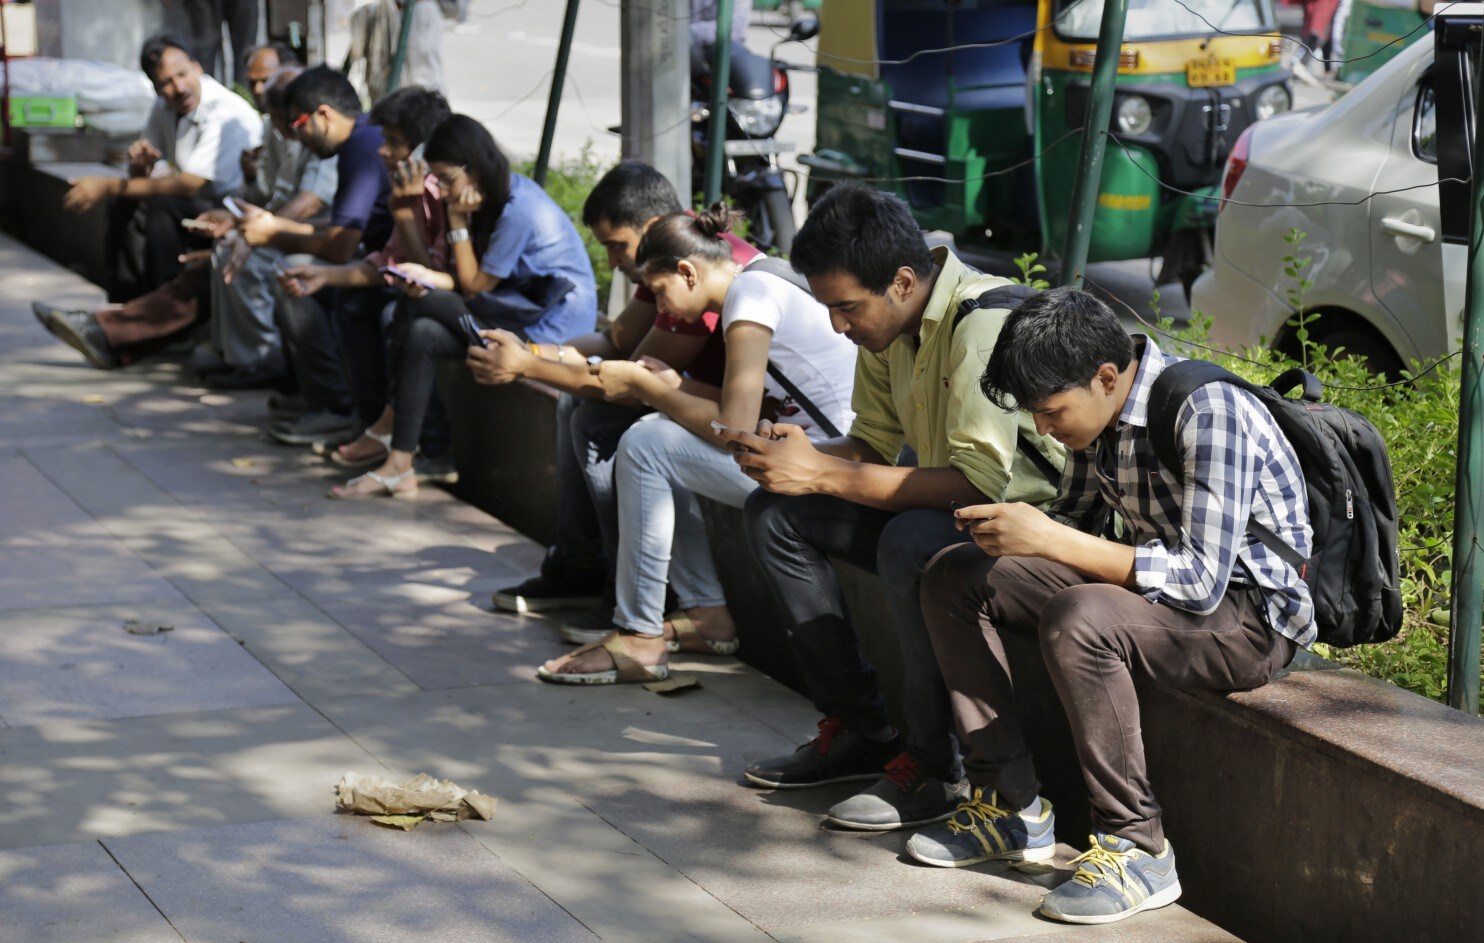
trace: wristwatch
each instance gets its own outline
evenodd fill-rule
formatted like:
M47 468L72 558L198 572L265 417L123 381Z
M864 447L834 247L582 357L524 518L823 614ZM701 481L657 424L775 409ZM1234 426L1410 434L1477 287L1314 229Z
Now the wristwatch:
M450 229L447 234L447 243L452 244L469 241L470 237L469 232L467 228Z

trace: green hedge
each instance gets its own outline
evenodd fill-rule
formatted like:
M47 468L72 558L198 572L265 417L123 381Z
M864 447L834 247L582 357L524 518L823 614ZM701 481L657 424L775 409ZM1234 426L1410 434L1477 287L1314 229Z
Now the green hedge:
M549 166L545 186L546 192L566 211L586 244L596 279L600 308L605 304L612 280L612 270L608 267L605 250L582 222L582 208L587 196L608 167L600 163L594 155L589 140L576 157L557 160ZM531 177L535 161L527 161L517 165L516 171Z

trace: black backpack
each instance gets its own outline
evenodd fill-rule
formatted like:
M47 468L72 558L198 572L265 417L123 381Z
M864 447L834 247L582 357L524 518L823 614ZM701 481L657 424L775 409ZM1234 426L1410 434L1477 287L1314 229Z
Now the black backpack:
M1250 392L1266 407L1292 447L1304 475L1314 536L1312 557L1305 561L1295 549L1253 518L1246 529L1298 571L1312 593L1319 642L1340 647L1384 641L1396 635L1402 624L1403 608L1399 586L1398 525L1393 477L1385 442L1370 421L1354 411L1321 402L1322 384L1312 373L1296 368L1283 373L1268 386L1255 386L1210 361L1186 360L1168 366L1153 382L1148 409L1148 429L1151 443L1160 462L1182 480L1184 468L1176 445L1175 424L1180 408L1194 390L1211 382L1228 382ZM1301 385L1303 394L1296 400L1284 395Z

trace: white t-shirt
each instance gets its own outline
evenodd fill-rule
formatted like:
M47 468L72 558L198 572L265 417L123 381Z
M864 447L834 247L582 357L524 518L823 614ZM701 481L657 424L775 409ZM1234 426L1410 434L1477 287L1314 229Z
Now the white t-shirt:
M208 180L209 196L218 197L238 193L242 184L240 161L242 151L262 144L263 119L248 102L207 75L202 75L200 101L190 114L179 116L169 109L163 97L157 99L145 126L144 138L163 154L163 160L173 172L188 173Z
M854 418L851 403L856 357L855 345L832 329L827 309L808 294L783 279L772 274L744 269L733 281L727 294L720 322L723 333L737 321L753 321L773 330L768 359L842 432L849 429ZM829 438L812 417L789 398L785 390L769 375L765 375L765 394L786 401L779 420L802 426L811 439Z

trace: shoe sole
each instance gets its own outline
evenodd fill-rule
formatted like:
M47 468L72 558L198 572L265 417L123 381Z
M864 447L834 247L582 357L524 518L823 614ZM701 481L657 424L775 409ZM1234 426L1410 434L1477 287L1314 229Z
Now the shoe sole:
M1043 902L1037 912L1048 918L1067 923L1086 925L1100 925L1113 923L1126 919L1144 911L1161 908L1174 903L1181 895L1182 889L1177 880L1173 885L1153 894L1138 905L1125 911L1114 914L1098 915L1067 915L1048 910Z
M744 778L754 785L775 789L803 789L814 788L835 783L855 781L875 781L881 778L880 770L872 772L842 776L805 783L787 783L770 781L752 773L744 771Z
M116 365L101 358L98 353L81 335L77 333L69 322L59 314L54 313L48 316L48 327L51 333L82 355L89 364L101 370L112 370Z
M601 595L536 598L514 594L496 592L492 597L493 606L502 610L521 614L562 609L596 609L602 604Z
M826 821L841 828L852 830L881 832L926 826L939 823L945 821L954 815L955 810L950 810L934 817L905 822L889 823L867 823L847 820L827 815Z
M287 445L311 445L316 441L342 433L337 430L320 431L308 434L302 434L282 433L269 428L268 435L277 442ZM349 431L348 427L345 431Z
M1026 862L1042 862L1052 860L1055 856L1056 850L1054 845L1038 848L1023 849L995 855L988 855L959 860L943 860L926 857L914 850L909 842L906 851L915 861L932 866L947 868L966 868L993 861Z

